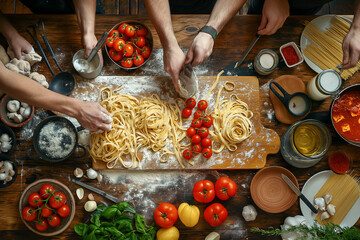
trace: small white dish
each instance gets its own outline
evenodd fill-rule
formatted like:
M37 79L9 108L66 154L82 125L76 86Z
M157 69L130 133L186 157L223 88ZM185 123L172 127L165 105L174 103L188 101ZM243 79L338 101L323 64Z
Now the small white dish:
M304 61L304 58L302 53L298 47L295 42L290 42L285 44L280 47L280 51L281 55L284 60L286 65L290 68L296 66L300 64ZM286 47L287 47L289 46L293 47L293 48L295 51L298 57L299 61L297 63L290 65L288 63L286 59L283 54L282 49Z

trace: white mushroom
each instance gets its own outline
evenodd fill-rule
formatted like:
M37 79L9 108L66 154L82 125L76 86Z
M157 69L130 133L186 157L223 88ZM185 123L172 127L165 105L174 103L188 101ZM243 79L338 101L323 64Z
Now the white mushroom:
M330 217L329 213L325 211L325 213L324 211L321 215L321 221L325 220L330 218Z
M11 140L10 136L6 133L5 133L1 135L0 140L2 142L10 142Z
M17 123L19 123L23 122L24 119L22 115L20 114L15 113L14 118L13 120Z
M335 205L331 204L330 203L327 207L327 212L332 216L334 216L335 212Z
M79 200L81 200L84 196L84 189L83 188L80 188L76 189L76 194Z
M5 178L4 183L5 184L6 184L12 180L12 176L9 175Z
M31 107L29 106L27 107L21 107L20 109L20 113L23 117L23 118L27 119L30 115L31 113Z
M324 198L320 197L316 197L318 198L315 198L314 202L316 206L317 205L319 209L319 210L324 211L325 211L325 202Z
M257 213L257 212L253 205L248 205L244 207L242 211L242 216L244 217L245 221L254 221L256 219Z
M7 107L8 111L13 112L17 112L19 110L20 106L20 102L17 100L11 100L7 103Z
M1 169L4 165L4 161L0 161L0 167Z
M16 114L18 113L13 113L9 112L8 111L7 116L10 120L13 120L15 116L15 114Z
M333 198L331 194L327 193L326 193L324 197L325 203L328 204L332 201L332 197Z
M12 169L9 170L9 174L12 178L15 174L15 171Z
M90 179L96 179L98 174L96 171L91 168L90 167L87 171L87 177Z
M10 142L2 142L1 147L1 151L6 153L7 152L11 149L12 146Z
M84 209L88 212L92 212L96 210L97 208L97 203L94 201L87 201L84 206Z
M79 168L76 168L74 171L74 176L77 178L81 178L83 175L83 170Z
M21 102L21 106L25 108L29 107L29 104L25 103L26 102Z

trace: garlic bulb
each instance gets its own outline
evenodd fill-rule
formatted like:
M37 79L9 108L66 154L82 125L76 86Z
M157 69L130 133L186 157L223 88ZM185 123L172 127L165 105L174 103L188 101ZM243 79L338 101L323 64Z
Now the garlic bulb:
M97 203L94 201L87 201L84 206L84 209L88 212L92 212L96 210L97 208Z
M331 194L327 193L326 193L324 197L325 203L328 204L332 201L332 197L333 198Z
M11 149L12 146L10 142L2 142L1 147L1 151L6 153L7 152Z
M245 221L254 221L256 219L257 213L257 212L253 205L248 205L244 207L242 213L243 218L244 216Z
M17 112L19 110L20 106L20 102L17 100L11 100L7 103L7 107L8 111L13 112Z
M327 212L332 216L334 216L335 212L335 205L331 204L330 203L327 207Z
M302 215L298 215L294 217L288 217L284 220L284 224L279 227L283 230L287 230L291 228L292 226L296 226L303 225L308 227L309 229L310 227L310 225ZM297 231L292 231L294 232L287 232L281 233L281 236L283 240L294 240L299 239L303 236L305 236L303 234Z
M15 113L13 120L17 123L21 123L24 119L22 115L20 114Z
M76 194L79 200L81 200L84 196L84 189L83 188L80 188L76 189Z
M321 215L321 221L325 220L330 218L330 217L329 213L325 211L325 213L324 211Z
M317 205L319 209L319 210L324 211L325 211L325 202L324 198L320 197L316 197L318 198L315 198L314 202L316 206Z
M83 175L83 170L79 168L76 168L74 171L74 176L77 178L81 178Z
M91 168L90 167L87 171L87 177L90 179L96 179L98 174L96 171Z
M10 142L11 140L10 136L6 133L5 133L1 135L0 140L2 142Z
M27 106L29 107L24 108L26 107L21 107L20 109L20 113L25 119L29 117L31 113L31 107Z

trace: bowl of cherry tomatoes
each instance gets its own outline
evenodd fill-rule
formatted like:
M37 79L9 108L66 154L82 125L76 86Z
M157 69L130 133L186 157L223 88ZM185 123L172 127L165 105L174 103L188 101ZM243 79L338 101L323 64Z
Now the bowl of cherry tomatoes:
M112 61L121 68L127 70L131 70L136 69L144 65L149 59L152 53L153 47L153 38L151 33L148 27L141 23L137 21L124 21L115 25L109 32L108 38L106 40L106 45L105 49L107 54Z
M19 208L21 219L28 228L35 233L42 236L52 236L60 234L68 228L75 215L75 200L69 188L57 180L49 179L42 179L30 184L23 192L20 198Z

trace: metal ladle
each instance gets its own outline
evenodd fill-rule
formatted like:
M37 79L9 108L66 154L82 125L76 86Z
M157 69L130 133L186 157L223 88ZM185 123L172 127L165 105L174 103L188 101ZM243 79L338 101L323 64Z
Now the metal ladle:
M72 74L66 71L64 72L60 66L50 45L48 41L46 36L44 23L45 22L41 21L35 25L28 26L27 31L35 42L40 51L40 52L53 76L51 80L49 85L49 89L55 92L65 95L69 95L75 87L75 79ZM43 39L45 44L49 51L57 66L60 71L61 72L55 75L41 45L37 36L37 29ZM41 24L43 30L41 33L39 26ZM31 33L31 28L34 33Z

